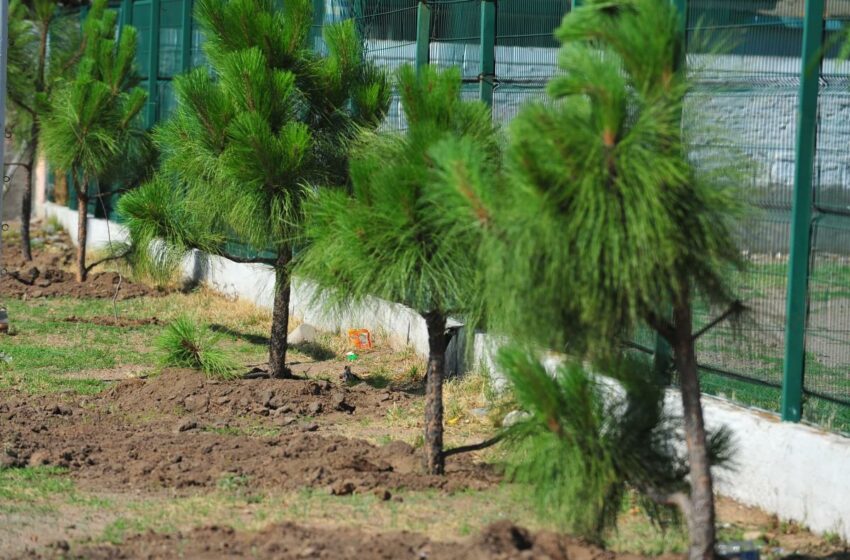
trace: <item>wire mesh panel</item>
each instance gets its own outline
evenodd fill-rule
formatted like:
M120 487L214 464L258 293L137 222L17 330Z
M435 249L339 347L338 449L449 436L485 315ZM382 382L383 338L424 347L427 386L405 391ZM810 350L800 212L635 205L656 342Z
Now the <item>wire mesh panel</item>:
M430 63L441 68L456 67L460 68L464 84L461 95L467 99L477 99L479 94L478 84L480 71L481 7L481 0L436 0L429 3L431 8Z
M809 284L804 389L807 396L804 411L807 418L840 430L850 433L850 253L850 219L840 216L824 216L816 222L813 231L813 248Z
M699 338L698 357L703 368L703 390L768 410L779 410L783 368L791 197L793 192L797 107L801 61L803 0L691 0L688 5L688 50L686 65L695 86L685 101L685 122L690 134L691 154L698 166L730 165L740 173L732 179L753 209L741 227L739 240L747 265L745 272L734 273L735 285L748 311L739 323L723 322ZM695 327L699 329L725 310L700 307L695 310Z
M569 0L558 0L540 3L529 3L522 0L500 0L497 4L495 51L496 71L496 86L493 97L493 114L497 121L506 122L512 119L523 104L533 100L546 100L545 87L548 80L557 73L557 57L559 45L554 36L554 31L559 27L564 16L569 12L571 4Z
M411 64L415 63L418 0L360 0L353 5L358 29L364 40L367 58L392 75L402 64ZM387 118L382 127L391 130L403 130L406 126L398 95L394 90Z

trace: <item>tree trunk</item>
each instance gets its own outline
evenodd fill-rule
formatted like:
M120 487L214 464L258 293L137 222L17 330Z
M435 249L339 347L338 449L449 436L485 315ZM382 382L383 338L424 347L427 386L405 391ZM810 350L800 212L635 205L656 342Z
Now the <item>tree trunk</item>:
M39 128L37 122L37 118L35 118L31 130L31 145L29 151L27 164L25 168L26 174L26 180L22 199L21 216L21 246L23 259L27 262L32 260L30 232L30 224L31 220L34 173L38 143Z
M445 365L446 339L445 333L446 319L444 315L438 312L432 312L424 315L427 327L429 340L429 357L426 375L425 436L426 468L430 474L444 474L443 436L443 402L442 398L444 369Z
M77 282L85 282L87 278L86 261L87 223L88 193L87 195L88 178L84 176L81 184L77 184L76 172L73 172L72 177L77 195L78 229L78 233L77 238L78 242L77 247Z
M270 344L269 373L271 378L286 379L292 377L291 371L286 366L286 356L288 345L287 339L288 333L290 295L291 289L291 281L288 268L292 255L291 247L287 246L279 250L275 270L276 276Z
M695 343L692 337L692 319L689 297L685 295L682 302L674 306L673 315L675 332L674 349L674 358L679 375L684 417L684 424L690 472L690 508L685 513L690 536L689 560L701 560L714 558L715 534L715 519L713 487L704 421L700 398L701 394L695 350Z
M23 190L21 213L21 244L22 256L25 261L32 261L30 234L31 208L32 204L32 195L33 189L32 185L33 177L33 169L32 164L34 163L31 159L29 163L25 168L26 175L26 183Z

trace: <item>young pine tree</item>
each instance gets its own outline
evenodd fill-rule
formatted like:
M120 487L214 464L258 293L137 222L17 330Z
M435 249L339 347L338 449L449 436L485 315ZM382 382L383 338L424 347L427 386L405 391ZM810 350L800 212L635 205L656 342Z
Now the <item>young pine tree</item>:
M690 492L661 492L669 488L642 488L658 501L680 507L689 526L691 559L713 557L715 533L710 450L701 408L692 314L695 298L705 298L711 305L737 307L728 282L730 269L741 264L731 225L740 214L731 174L704 173L691 163L683 134L682 105L689 84L677 63L682 47L678 15L670 3L653 0L590 0L566 16L556 35L563 44L559 63L565 73L551 81L547 90L553 104L533 104L523 109L513 124L507 164L509 185L494 212L487 253L488 319L491 328L525 336L538 345L604 361L619 352L619 345L644 322L670 342L681 388ZM563 427L555 415L549 424L556 433ZM728 170L722 162L711 162L716 171ZM520 376L518 383L535 383Z
M30 237L30 224L35 163L38 156L41 117L49 108L39 99L49 97L55 85L68 76L83 54L76 22L68 18L63 21L58 17L59 3L54 0L36 0L25 4L17 0L10 3L9 14L8 97L10 103L8 124L13 133L13 140L23 155L22 161L16 163L22 166L27 176L21 211L21 245L22 255L25 260L32 260ZM48 55L48 36L50 36L51 48Z
M194 13L206 38L205 49L211 68L198 68L174 80L178 106L174 116L159 128L154 137L162 153L161 169L155 179L123 197L118 204L131 235L136 265L154 272L172 271L189 250L196 249L234 261L271 265L276 271L269 363L270 376L284 379L292 375L285 366L290 294L290 265L294 245L301 236L303 202L314 184L341 186L346 183L348 143L359 129L377 126L389 103L389 86L383 73L364 61L362 47L352 20L328 26L323 31L327 54L313 52L308 42L312 18L312 0L286 0L281 10L273 0L198 0ZM228 242L235 237L258 252L271 251L273 256L240 257Z
M60 86L51 96L49 109L42 121L42 134L41 139L46 157L55 168L68 171L77 196L78 222L77 281L84 282L90 269L86 264L87 218L90 182L104 179L119 162L125 159L135 146L145 143L145 134L138 126L137 117L146 100L146 92L137 86L138 77L133 70L137 41L135 28L125 27L117 41L116 12L106 9L106 0L95 0L83 25L83 53L72 79Z
M324 191L308 204L306 236L310 244L299 257L296 271L325 289L319 301L329 305L361 301L370 296L401 303L417 311L426 321L429 340L429 355L426 379L425 441L427 469L438 475L444 470L442 389L446 344L446 320L449 313L470 312L467 294L474 293L477 272L475 258L481 233L477 227L453 226L469 221L452 219L459 205L456 196L466 196L476 201L484 190L478 176L455 177L455 158L475 157L478 170L493 165L497 148L489 109L481 103L460 101L460 73L453 69L441 73L427 66L418 73L408 65L398 71L399 90L409 129L403 134L369 134L362 137L350 164L353 193Z

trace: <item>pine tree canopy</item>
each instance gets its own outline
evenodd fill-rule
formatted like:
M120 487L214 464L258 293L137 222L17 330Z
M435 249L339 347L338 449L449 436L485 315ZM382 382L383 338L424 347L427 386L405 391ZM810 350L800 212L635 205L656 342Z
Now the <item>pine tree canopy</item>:
M404 304L424 314L433 311L443 314L469 309L478 276L476 256L483 228L465 214L471 208L483 209L490 202L485 178L497 161L497 142L488 107L479 102L461 101L461 76L456 68L442 72L428 66L417 70L407 65L398 71L398 86L409 129L402 133L369 133L360 137L350 164L353 193L322 191L309 200L306 236L310 246L299 256L296 271L327 289L337 303L358 301L371 295Z
M348 144L360 129L378 125L389 104L389 86L383 73L364 59L362 47L351 20L323 28L326 54L316 54L308 41L312 18L311 0L288 0L280 10L272 0L199 0L194 14L206 38L204 48L211 68L200 67L174 79L177 107L173 116L156 131L155 139L162 152L161 170L156 179L119 201L135 243L144 248L155 238L162 238L175 254L192 247L227 256L225 241L235 238L258 250L277 250L296 241L300 233L303 199L314 185L341 186L346 185ZM182 216L194 216L189 222L174 222Z
M116 12L107 9L105 0L97 0L93 4L84 24L83 32L85 48L73 78L60 86L50 99L50 110L44 118L42 140L47 158L56 169L72 170L90 178L99 178L126 153L133 140L143 140L136 118L145 104L146 92L135 85L140 81L133 69L137 40L135 28L125 27L116 41Z
M563 45L558 63L564 72L548 84L549 102L527 105L512 123L506 164L508 188L495 214L497 224L487 259L491 312L487 317L501 329L525 334L535 341L561 349L569 342L598 349L615 343L648 317L659 316L691 289L716 304L731 303L730 270L741 263L732 228L741 211L730 162L712 161L710 174L689 159L681 112L689 83L677 64L681 46L677 11L667 3L654 0L590 1L567 15L556 34Z

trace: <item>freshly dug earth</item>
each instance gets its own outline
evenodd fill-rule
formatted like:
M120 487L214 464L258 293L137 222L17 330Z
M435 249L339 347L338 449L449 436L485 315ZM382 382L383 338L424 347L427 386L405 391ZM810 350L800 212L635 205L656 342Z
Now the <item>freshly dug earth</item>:
M641 558L633 555L619 555L567 537L546 532L534 534L505 520L491 525L476 537L460 542L437 542L415 533L403 532L370 534L364 531L348 528L330 529L305 527L290 523L271 526L259 532L239 532L227 527L204 527L182 534L142 534L130 538L120 545L88 546L66 550L64 545L56 551L56 557L93 560L124 559L164 560L177 557L209 560L231 558L317 559L400 560L528 560L532 559L567 560L608 560Z
M144 296L156 296L164 294L162 290L131 282L114 272L98 272L90 274L86 283L78 283L73 273L66 270L74 260L74 250L68 237L63 231L49 236L47 244L33 249L33 261L27 262L22 259L18 245L3 244L3 268L0 273L0 296L24 299L46 297L111 298L122 300Z
M324 434L315 417L350 417L381 406L387 392L364 387L352 390L326 382L265 380L214 382L204 380L195 372L175 370L149 380L128 380L98 396L65 398L53 396L34 397L11 394L0 396L0 467L50 465L64 467L84 487L114 490L145 490L165 488L187 492L194 488L214 488L228 477L240 477L251 488L295 489L305 487L321 488L334 495L400 489L439 489L449 491L484 488L498 481L497 473L464 455L450 458L445 477L424 474L420 454L408 444L395 441L379 447L362 440ZM248 426L266 437L246 437Z

